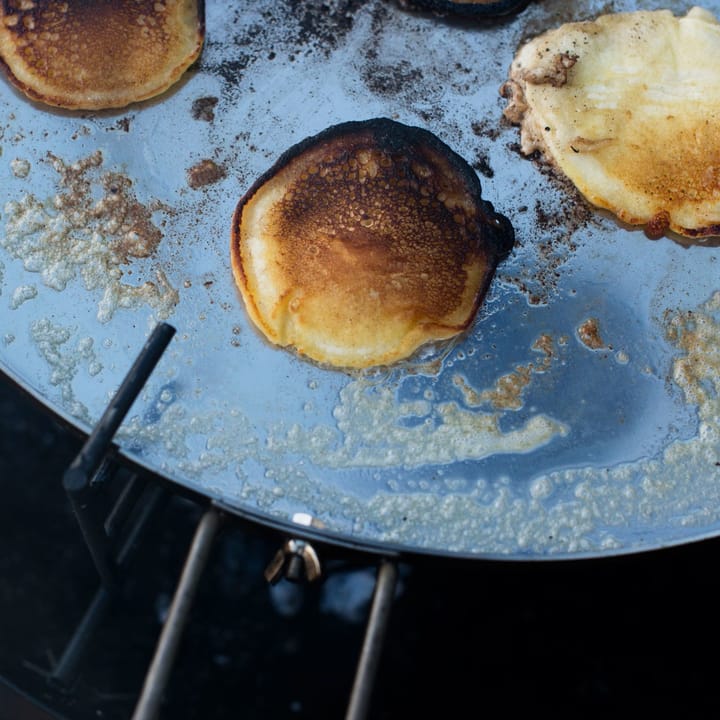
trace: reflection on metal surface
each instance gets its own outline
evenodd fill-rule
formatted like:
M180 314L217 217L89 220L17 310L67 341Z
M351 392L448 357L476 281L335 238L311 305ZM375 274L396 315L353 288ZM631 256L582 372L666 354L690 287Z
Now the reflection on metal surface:
M575 192L517 154L518 132L503 120L499 90L520 41L563 20L586 18L604 10L605 2L535 2L514 19L482 28L420 16L379 0L309 5L303 19L284 1L251 5L208 8L206 48L197 67L173 92L120 114L73 114L43 110L0 83L0 98L10 110L0 124L0 303L3 307L0 366L50 408L85 430L96 421L156 321L166 315L178 332L116 438L126 457L242 512L287 520L304 512L353 542L401 544L424 551L530 559L628 552L720 533L718 362L717 248L683 248L669 240L652 242L588 208ZM498 274L476 322L464 337L441 352L383 371L352 375L315 366L270 347L248 323L229 268L229 221L240 194L290 145L336 122L384 115L428 128L463 155L481 175L484 196L514 223L519 243ZM226 173L211 183L189 186L187 171L209 158ZM592 317L604 346L592 347L576 331ZM113 196L121 194L143 223L112 211ZM613 4L616 10L661 6L625 1ZM83 193L83 202L67 205L70 185Z
M266 569L264 574L266 579L269 583L274 584L284 578L294 582L304 581L311 582L317 580L321 575L321 566L319 558L311 544L303 540L289 539L276 554Z

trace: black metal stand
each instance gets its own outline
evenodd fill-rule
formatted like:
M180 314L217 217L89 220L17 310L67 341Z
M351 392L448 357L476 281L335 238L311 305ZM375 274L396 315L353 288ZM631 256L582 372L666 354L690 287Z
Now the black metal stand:
M364 640L349 703L346 714L346 720L363 720L368 717L374 684L386 635L397 582L398 571L395 562L383 560L378 570L374 594Z
M111 440L174 334L174 327L160 323L156 328L90 436L63 477L63 484L100 579L101 584L58 662L50 673L50 680L61 687L68 687L76 676L78 667L88 644L120 587L122 572L142 532L149 524L165 493L160 484L145 481L133 473L121 483L121 490L109 512L104 512L96 501L99 489L105 487L112 473ZM218 507L211 504L199 522L133 716L131 720L154 720L158 716L184 629L187 623L198 586L224 515ZM397 582L397 564L384 558L379 566L373 599L345 720L363 720L368 716L373 687L379 664ZM312 581L321 575L320 562L311 543L290 538L280 550L266 572L267 579L272 583L283 577L295 581Z
M115 566L103 521L90 506L91 484L100 478L106 466L114 435L151 373L174 334L176 329L165 323L157 325L113 398L77 456L64 475L63 483L99 574L105 585L111 588L115 583Z
M201 519L192 542L185 565L159 639L154 657L146 676L141 694L133 716L133 720L154 720L158 714L178 649L183 631L187 622L198 585L209 556L213 541L220 525L222 516L216 508L210 507Z
M127 564L131 552L162 499L162 491L159 486L145 484L138 475L132 474L124 481L121 492L106 515L97 500L98 489L105 486L111 473L110 457L113 437L173 336L176 330L172 326L162 323L155 328L103 415L63 477L63 484L101 581L100 586L56 665L49 673L50 681L64 689L72 683L88 642L105 614L112 598L118 592L119 570Z

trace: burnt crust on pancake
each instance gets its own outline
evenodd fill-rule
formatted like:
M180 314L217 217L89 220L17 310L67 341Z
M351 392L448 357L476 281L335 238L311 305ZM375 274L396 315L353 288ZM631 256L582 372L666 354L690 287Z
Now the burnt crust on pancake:
M76 110L94 110L118 108L161 94L177 81L200 54L204 39L204 0L0 0L0 63L9 80L31 99L53 106Z
M486 292L498 262L510 252L515 238L510 222L481 197L480 180L467 162L429 131L382 118L338 124L289 148L253 185L238 203L232 222L231 265L249 316L267 339L280 346L291 346L314 361L338 367L361 368L388 364L407 357L424 344L453 337L469 327Z
M497 17L505 16L520 12L528 5L530 0L461 0L457 2L450 0L398 0L400 5L406 8L414 10L428 11L440 16L455 16L468 18Z

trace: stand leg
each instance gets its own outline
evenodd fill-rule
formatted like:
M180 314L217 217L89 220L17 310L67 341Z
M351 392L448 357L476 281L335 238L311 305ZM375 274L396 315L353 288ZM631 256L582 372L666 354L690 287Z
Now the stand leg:
M373 687L380 659L397 582L397 565L385 559L379 567L373 600L363 645L345 720L364 720L368 714Z
M219 511L215 508L211 507L202 518L197 529L166 620L159 638L154 657L147 673L139 701L135 709L132 720L154 720L157 716L177 652L182 635L202 573L206 565L215 535L219 526L221 517Z

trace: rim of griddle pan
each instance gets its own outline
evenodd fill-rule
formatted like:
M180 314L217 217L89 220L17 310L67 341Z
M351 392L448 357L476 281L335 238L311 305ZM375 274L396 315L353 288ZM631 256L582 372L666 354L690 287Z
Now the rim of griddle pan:
M420 546L357 537L334 530L304 525L285 518L227 502L199 488L188 485L165 475L125 451L114 442L112 446L115 458L129 468L135 469L151 479L170 487L176 494L190 499L200 506L211 505L251 526L257 532L267 531L287 538L312 542L331 550L360 555L410 562L444 561L477 562L485 561L494 564L530 565L541 564L570 564L581 561L598 561L643 555L694 545L720 537L720 530L686 538L679 538L645 546L622 547L604 551L589 551L551 554L471 552ZM10 382L41 410L49 415L77 437L79 445L90 435L87 431L81 428L69 417L44 402L42 396L24 383L5 367L0 367L0 381Z

